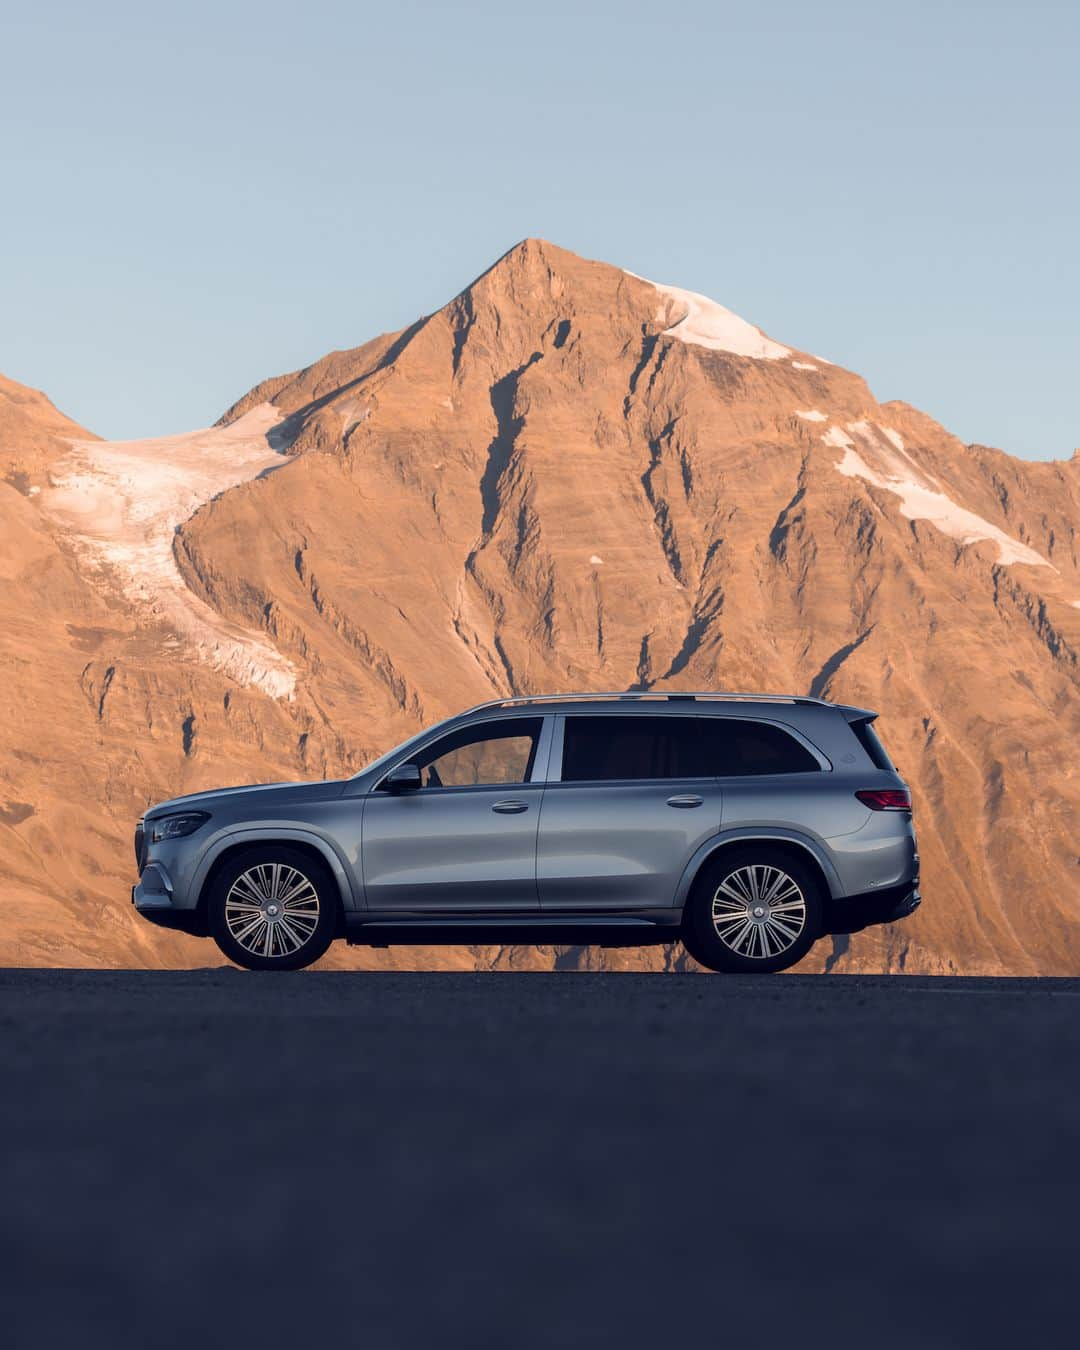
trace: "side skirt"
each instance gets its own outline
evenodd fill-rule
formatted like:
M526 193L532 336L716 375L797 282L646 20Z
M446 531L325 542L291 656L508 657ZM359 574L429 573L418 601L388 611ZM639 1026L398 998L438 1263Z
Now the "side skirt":
M634 946L671 943L679 939L682 910L669 908L621 913L588 914L577 911L571 914L488 913L467 915L360 912L346 915L346 938L349 944L382 947L392 945L482 945L496 944Z

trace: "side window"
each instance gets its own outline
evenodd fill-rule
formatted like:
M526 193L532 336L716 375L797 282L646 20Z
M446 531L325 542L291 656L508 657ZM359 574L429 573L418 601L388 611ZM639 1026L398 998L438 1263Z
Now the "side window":
M884 770L894 770L894 766L870 719L864 719L850 723L851 728L874 766Z
M567 715L565 725L562 771L562 781L663 779L713 776L717 771L709 766L707 750L702 738L700 720L694 717L625 715L591 716Z
M738 718L718 718L709 719L709 741L715 773L724 776L775 774L820 771L821 766L810 752L792 736L775 725Z
M458 787L523 783L528 781L542 725L542 718L510 718L499 721L489 721L447 734L411 758L421 769L422 787Z

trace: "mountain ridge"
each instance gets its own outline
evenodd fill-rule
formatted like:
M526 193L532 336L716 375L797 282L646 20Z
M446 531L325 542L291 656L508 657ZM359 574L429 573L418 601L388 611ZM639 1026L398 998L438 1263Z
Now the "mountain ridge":
M273 470L237 480L178 520L159 570L174 569L192 598L182 616L157 596L135 604L93 567L53 508L55 485L24 506L64 562L81 608L123 615L122 625L75 623L102 634L76 677L83 709L66 713L76 740L93 732L97 767L83 785L110 805L108 836L93 855L103 881L89 889L117 929L110 943L83 923L78 940L87 959L206 960L204 948L153 933L153 955L114 900L121 891L120 820L138 812L138 784L159 796L245 778L339 775L435 718L485 698L563 688L786 688L879 708L885 738L914 784L928 893L923 913L894 929L858 935L810 958L815 968L1064 973L1080 961L1076 858L1069 841L1080 793L1060 748L1075 733L1080 621L1080 460L1035 464L962 442L900 400L878 405L862 377L778 342L702 296L653 283L538 240L523 240L442 307L407 327L255 385L217 423L243 461ZM254 643L294 673L291 686L245 682L243 666L222 664L220 642ZM553 953L508 949L424 954L423 960L454 964L553 964ZM58 773L41 808L10 832L43 831L59 860L57 832L40 817L64 813L66 775ZM208 432L175 441L209 474L225 458ZM650 965L658 954L573 952L559 962ZM104 443L88 455L93 483L114 472L119 451ZM335 960L410 963L407 950L380 957L340 954ZM53 632L41 650L54 663L68 638ZM11 875L12 847L0 838L0 875ZM52 913L58 880L45 887L41 914ZM38 583L21 580L23 605Z

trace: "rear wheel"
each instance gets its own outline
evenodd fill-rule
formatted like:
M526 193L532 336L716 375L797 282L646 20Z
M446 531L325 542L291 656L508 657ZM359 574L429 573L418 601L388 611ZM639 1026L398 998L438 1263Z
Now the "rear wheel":
M787 969L803 959L821 931L822 904L820 886L811 868L781 850L749 846L724 852L718 859L707 864L698 876L684 914L683 939L687 950L699 963L717 972L771 972Z
M327 951L337 928L339 900L336 884L328 869L300 850L279 846L268 846L245 852L223 869L215 879L208 903L210 929L221 951L233 962L252 970L295 970L310 965Z

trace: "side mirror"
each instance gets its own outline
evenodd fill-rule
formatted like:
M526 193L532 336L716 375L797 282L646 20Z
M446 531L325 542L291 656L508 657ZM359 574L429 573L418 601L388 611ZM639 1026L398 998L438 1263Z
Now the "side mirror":
M389 792L398 793L417 790L422 787L421 769L415 763L407 762L397 766L386 776L382 783L382 787Z

